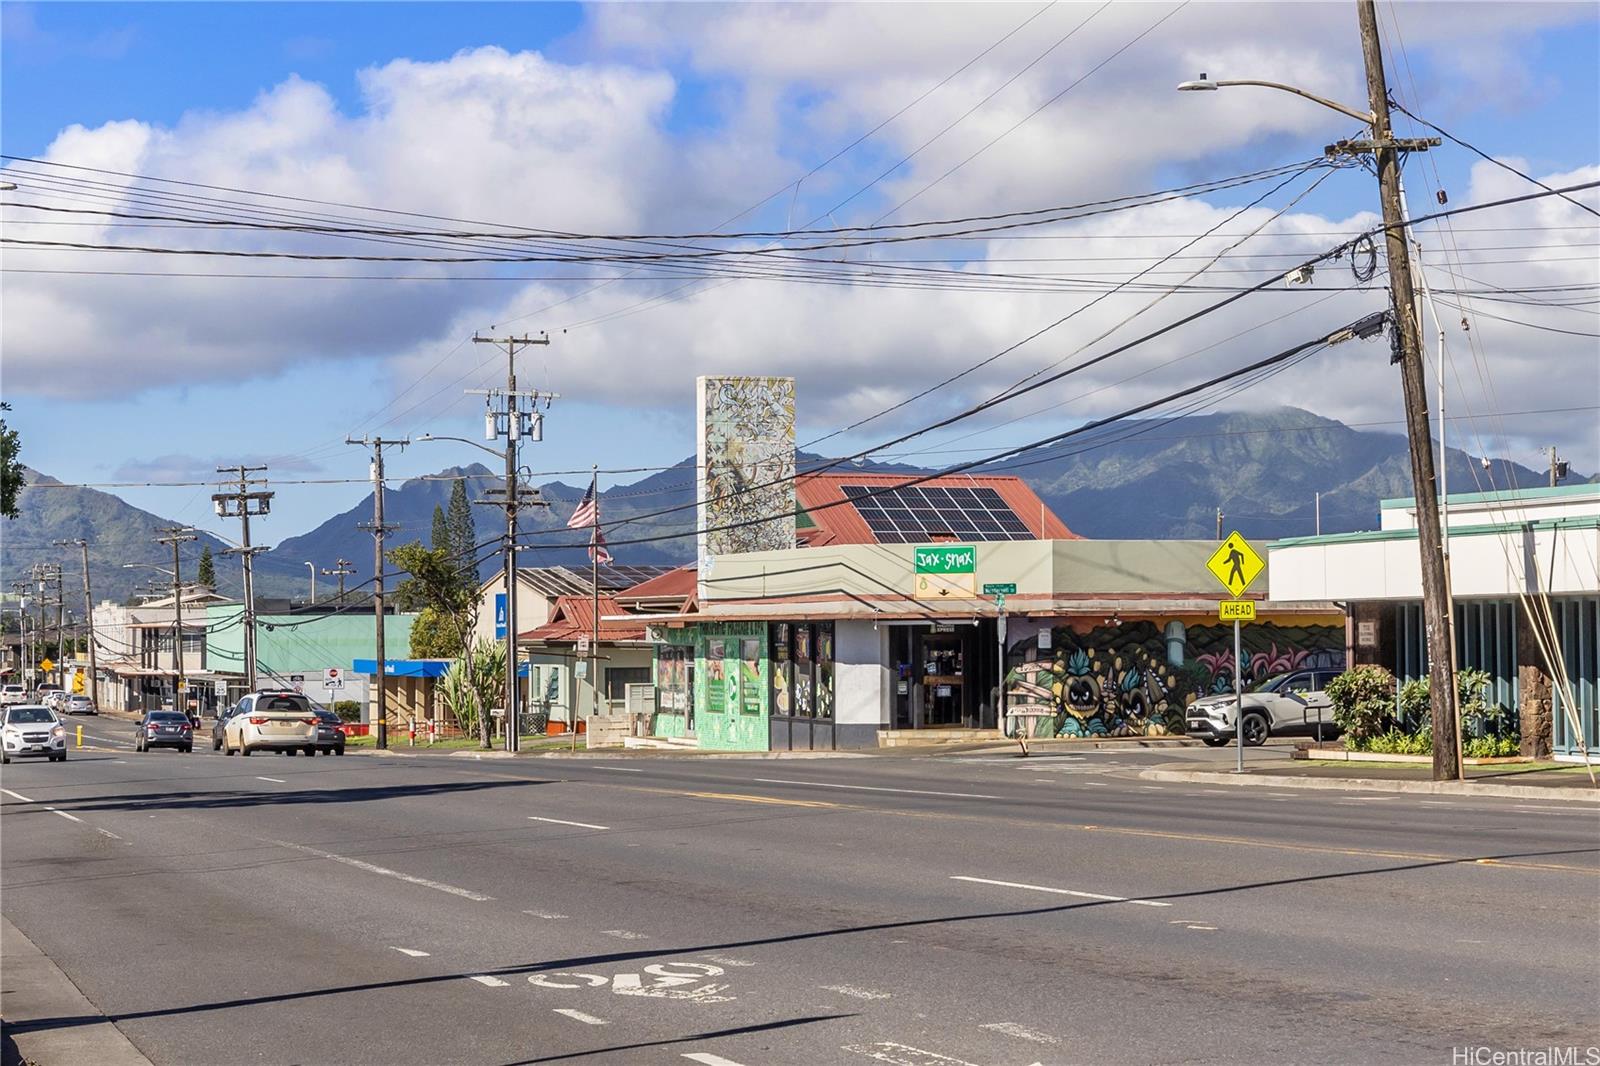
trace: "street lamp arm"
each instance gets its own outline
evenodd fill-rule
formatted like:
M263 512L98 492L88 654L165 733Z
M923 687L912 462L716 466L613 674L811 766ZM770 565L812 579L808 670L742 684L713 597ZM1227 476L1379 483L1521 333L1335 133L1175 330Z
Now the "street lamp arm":
M173 576L174 572L171 570L154 564L136 563L124 563L121 568L143 568L154 569L169 576Z
M1224 87L1245 86L1265 87L1290 93L1312 101L1370 126L1375 122L1373 112L1356 109L1295 86L1271 81L1252 79L1235 79L1209 80L1203 74L1200 79L1181 83L1177 88L1181 91L1198 91L1213 90Z
M416 438L417 442L442 441L454 441L470 445L488 453L504 461L506 457L506 453L489 447L478 442L465 438L450 436L423 434Z

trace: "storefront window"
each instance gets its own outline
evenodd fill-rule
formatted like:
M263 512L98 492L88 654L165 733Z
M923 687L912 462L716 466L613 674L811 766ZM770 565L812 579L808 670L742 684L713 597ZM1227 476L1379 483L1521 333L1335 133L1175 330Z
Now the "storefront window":
M791 627L788 623L776 623L771 626L770 637L772 656L771 683L772 687L771 706L773 715L785 717L792 715L792 673L790 637Z
M687 713L691 700L691 674L694 652L692 646L662 645L657 648L656 671L656 684L658 691L658 710L676 713Z
M834 702L834 631L832 622L815 623L774 623L769 632L772 655L772 714L781 717L832 718Z

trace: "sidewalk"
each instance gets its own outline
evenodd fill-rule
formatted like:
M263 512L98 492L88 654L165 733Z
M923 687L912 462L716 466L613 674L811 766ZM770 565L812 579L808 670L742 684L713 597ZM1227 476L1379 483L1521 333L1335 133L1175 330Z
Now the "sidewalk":
M1458 782L1434 782L1428 765L1402 763L1287 761L1249 767L1243 773L1190 769L1188 764L1170 764L1143 771L1138 775L1143 780L1269 787L1532 799L1600 805L1600 790L1591 785L1584 767L1541 763L1466 767L1466 779Z
M93 1063L97 1066L150 1066L149 1060L88 1001L64 973L7 919L0 918L0 954L5 960L4 992L0 1004L4 1035L0 1059L3 1066Z

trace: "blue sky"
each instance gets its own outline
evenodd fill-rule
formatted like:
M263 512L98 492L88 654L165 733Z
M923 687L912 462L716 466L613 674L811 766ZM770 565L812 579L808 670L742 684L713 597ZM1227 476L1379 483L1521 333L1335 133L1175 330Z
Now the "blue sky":
M332 199L341 187L363 204L527 224L664 231L709 227L796 178L937 82L1038 7L872 6L825 8L530 4L5 4L0 42L0 139L7 154L128 166L140 173ZM282 478L361 477L366 458L338 440L392 418L382 432L478 434L479 416L458 389L495 380L463 336L572 296L572 284L341 282L318 299L315 281L119 281L7 274L6 394L30 464L67 481L182 480L181 467L268 456ZM748 369L799 374L804 439L904 397L912 371L959 366L1073 307L1058 301L946 301L952 322L906 298L743 283L629 311L664 287L627 281L522 321L520 328L550 328L556 343L528 361L524 377L564 392L527 464L539 470L669 463L691 453L693 374ZM1206 69L1215 77L1288 69L1356 103L1359 55L1349 3L1272 11L1199 4L1187 8L898 217L1012 209L1179 184L1314 155L1344 129L1292 98L1171 94L1170 84ZM1600 162L1596 22L1592 6L1384 5L1397 96L1464 137L1541 175L1567 174ZM742 222L777 226L823 212L939 131L1093 9L1062 3L845 157ZM840 222L867 222L954 165L1173 6L1119 5L846 209ZM1490 389L1462 362L1460 410L1542 410L1559 404L1536 357L1550 334L1521 334ZM1499 440L1522 462L1551 429L1584 471L1600 467L1592 414L1515 418ZM298 534L365 494L359 484L282 488L268 538ZM1492 191L1474 156L1453 147L1410 169L1414 210L1428 209L1435 171L1456 204ZM1294 210L1341 226L1374 206L1370 177L1339 173ZM537 144L451 143L448 116L482 103L495 129L550 122ZM1356 422L1398 417L1389 387L1321 393L1320 413ZM171 488L116 491L162 515L214 527L200 491ZM978 396L954 391L841 442L862 446ZM423 473L478 458L469 448L416 446L391 461L396 473ZM1055 411L960 446L1002 446L1102 411ZM277 137L286 147L232 164L217 146L234 136ZM1582 395L1594 342L1570 341L1547 358L1571 360ZM1233 190L1188 205L1195 217L1245 204L1255 190ZM157 147L129 150L115 124L132 123ZM1303 379L1269 399L1308 406ZM1536 273L1590 269L1568 252ZM1104 400L1133 398L1132 386L1106 378ZM1026 352L1018 372L1067 350ZM322 186L319 167L354 175ZM83 331L51 351L66 322ZM531 102L517 86L548 79ZM1061 269L1103 270L1105 257Z

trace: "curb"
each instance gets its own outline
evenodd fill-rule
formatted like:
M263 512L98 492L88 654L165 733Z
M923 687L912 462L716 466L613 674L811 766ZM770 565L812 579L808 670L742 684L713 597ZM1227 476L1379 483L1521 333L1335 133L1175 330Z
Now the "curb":
M1078 738L1029 738L1029 748L1040 752L1067 751L1083 748L1102 750L1127 750L1132 749L1155 750L1178 748L1199 748L1203 742L1192 738L1179 736L1173 737ZM986 742L983 747L947 752L953 756L990 754L997 750L1017 750L1018 744L1014 738L1007 738L1002 741ZM937 749L937 745L928 745L929 748Z
M1240 774L1222 772L1149 769L1137 774L1141 780L1232 785L1244 787L1297 788L1311 790L1359 791L1462 796L1482 798L1533 799L1595 805L1600 806L1600 790L1591 789L1464 782L1396 781L1365 778L1316 778L1266 774Z
M0 940L7 963L4 1027L8 1042L13 1042L22 1063L92 1062L104 1066L152 1066L149 1061L114 1024L89 1001L59 967L6 918L0 921Z

